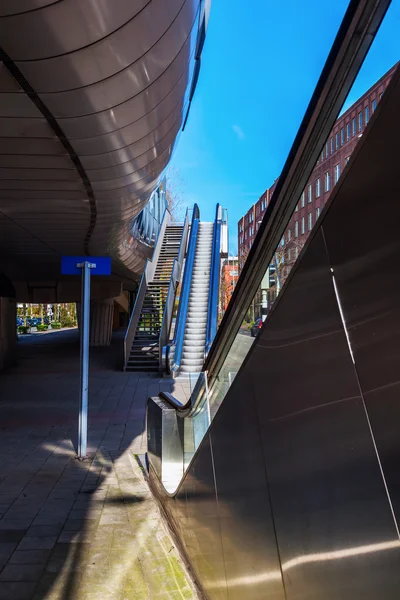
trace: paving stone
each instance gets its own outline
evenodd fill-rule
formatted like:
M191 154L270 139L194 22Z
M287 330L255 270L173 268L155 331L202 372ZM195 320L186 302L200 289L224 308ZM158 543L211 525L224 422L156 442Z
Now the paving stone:
M50 556L51 550L17 550L10 555L9 564L13 564L44 565L48 560Z
M36 582L2 582L0 586L0 600L30 600L34 591L36 586Z
M7 422L7 406L12 406L13 422L21 423L3 445L6 450L14 445L13 455L0 462L0 507L5 516L0 520L0 566L5 565L0 583L0 600L155 600L191 600L195 598L172 543L165 541L168 537L156 505L138 467L128 453L137 447L139 452L145 452L146 437L143 430L147 396L160 390L159 379L145 374L115 372L108 368L91 369L90 381L89 448L96 453L92 460L81 463L74 459L75 453L71 440L76 438L76 390L79 382L77 354L73 360L65 356L63 347L46 353L44 361L37 342L31 351L25 346L30 359L0 379L0 397L8 399L6 404L0 402L0 423ZM171 571L171 556L176 558L175 573ZM172 390L172 384L163 381L163 389ZM93 349L90 360L95 361L97 349ZM151 568L151 561L158 567L155 575ZM171 551L166 561L164 547ZM160 587L160 574L166 584ZM29 425L24 413L29 410ZM177 593L176 572L180 588ZM77 334L68 332L66 339ZM20 578L17 582L4 579ZM23 376L29 366L28 377ZM0 453L3 441L0 437ZM104 348L99 353L103 358Z
M43 537L24 537L18 546L18 550L43 550L48 549L52 549L57 540L57 536L45 536Z
M0 575L0 582L6 581L25 582L34 581L38 581L42 573L43 569L43 565L39 564L34 565L22 564L9 564L5 566Z

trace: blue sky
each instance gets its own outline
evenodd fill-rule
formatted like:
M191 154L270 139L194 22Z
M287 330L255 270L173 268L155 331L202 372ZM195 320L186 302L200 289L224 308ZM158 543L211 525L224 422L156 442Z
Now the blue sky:
M203 52L201 71L188 122L181 136L171 164L179 173L184 183L185 200L188 205L199 203L202 220L212 220L217 201L229 210L230 251L237 252L237 221L279 175L347 6L347 0L332 0L321 3L314 0L282 0L278 2L255 0L245 4L242 0L213 0L206 41ZM389 10L380 32L349 96L347 107L400 58L399 48L400 12L399 2L394 2Z

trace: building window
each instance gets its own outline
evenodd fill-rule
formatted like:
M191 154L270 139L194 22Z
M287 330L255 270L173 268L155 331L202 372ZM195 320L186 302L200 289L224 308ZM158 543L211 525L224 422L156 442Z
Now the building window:
M324 159L324 152L322 149L320 160L321 159L322 162Z
M375 111L376 107L376 100L373 100L372 103L372 113Z
M298 204L297 203L295 210L295 212L297 212L299 207L298 208Z
M333 136L330 140L331 155L334 151L334 141Z
M341 145L344 145L345 139L345 133L344 128L341 128Z
M351 137L351 125L352 124L348 123L346 129L346 141L349 141Z
M320 207L317 207L316 210L316 219L317 221L320 215Z
M312 201L312 186L313 185L309 184L308 189L308 203L311 203Z
M335 138L335 146L336 150L339 149L339 132L337 132Z
M320 179L319 177L316 181L316 198L320 197Z
M297 238L299 234L299 229L298 222L296 219L295 224L295 237Z
M367 126L369 119L369 108L367 105L365 108L365 123Z
M325 156L328 157L329 155L329 144L327 141L325 148Z
M349 156L345 158L345 163L347 166L348 161L349 163L350 157L351 156Z
M379 94L379 100L381 100L383 95L383 92Z
M358 115L358 131L360 132L362 131L363 123L363 115L361 111Z
M287 257L288 255L288 261L292 260L291 259L291 248L288 248L288 252Z
M335 184L337 183L340 176L340 164L336 164L334 168L334 180Z
M325 174L325 192L326 192L330 191L330 174L331 173L327 172Z
M311 231L312 227L312 213L310 213L312 212L308 213L308 230Z
M302 209L305 205L305 193L303 190L301 197L301 207Z
M352 121L352 133L353 137L356 135L357 131L356 118L354 117Z
M301 234L304 234L305 232L305 218L303 215L301 222Z
M296 245L295 251L295 255L297 260L297 258L299 253L299 249Z
M287 241L290 242L291 238L291 232L290 228L287 232Z

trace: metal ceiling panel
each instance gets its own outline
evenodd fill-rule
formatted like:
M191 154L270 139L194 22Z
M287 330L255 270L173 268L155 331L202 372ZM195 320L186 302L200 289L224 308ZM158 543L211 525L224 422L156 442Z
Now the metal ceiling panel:
M131 234L131 221L145 205L170 159L182 122L194 69L194 56L199 28L200 0L97 0L68 0L39 8L41 3L35 3L36 10L0 19L3 62L0 67L0 268L14 278L58 277L58 255L68 252L112 253L114 272L126 279L135 279L149 254ZM15 13L22 12L29 4L21 1L15 4ZM11 3L0 8L0 15L9 10Z
M112 34L103 38L94 44L82 48L74 52L57 56L53 58L34 61L24 61L22 57L15 60L17 65L38 93L55 92L80 88L94 84L114 75L142 58L163 35L165 35L179 13L184 3L189 3L194 0L152 0L138 15ZM59 24L49 30L48 40L50 36L58 37ZM4 50L9 53L7 39L3 44ZM27 29L22 27L23 34Z
M15 61L28 59L34 61L71 52L92 44L108 36L131 20L148 4L149 0L86 0L76 0L60 1L49 3L42 0L41 5L49 4L45 10L16 14L0 21L0 38L3 44L13 56ZM16 29L24 32L22 39L18 39L12 34ZM10 6L16 4L16 0L10 0ZM32 1L28 0L24 4L32 6ZM0 15L5 10L1 5Z

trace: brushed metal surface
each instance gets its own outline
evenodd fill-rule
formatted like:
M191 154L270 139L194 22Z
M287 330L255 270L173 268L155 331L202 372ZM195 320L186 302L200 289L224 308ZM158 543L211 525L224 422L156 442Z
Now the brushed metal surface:
M264 326L244 361L177 491L177 501L160 492L183 545L208 598L275 598L302 600L398 600L400 586L400 539L397 523L399 508L399 364L400 317L398 309L400 297L399 188L398 176L400 120L400 73L396 74L328 203ZM223 577L215 569L215 564L223 565ZM186 494L187 514L181 506ZM210 555L217 561L210 568Z
M400 406L398 401L400 386L400 316L399 312L400 298L400 242L398 225L400 221L398 162L400 154L395 141L400 133L400 121L397 115L400 98L400 72L396 71L392 84L365 132L365 145L374 149L373 158L362 150L353 157L350 170L344 177L341 191L330 210L329 218L322 225L353 353L360 386L363 394L397 523L400 523L400 481L398 473L400 454ZM339 245L336 240L335 225L346 211L346 218L341 220L342 240ZM357 195L353 193L349 180L355 178L358 183Z
M13 62L38 95L44 107L54 118L86 171L88 182L84 183L67 151L40 109L23 90L24 82L12 76L7 68L0 64L0 207L4 234L0 240L0 269L12 277L37 279L58 275L57 254L82 254L88 233L90 237L88 250L93 254L110 253L114 260L114 275L125 278L127 286L143 268L146 254L131 234L131 222L148 200L171 156L185 114L191 80L202 4L200 0L115 0L52 2L19 2L4 2L0 8L1 47Z
M329 263L322 232L317 231L256 344L248 368L252 376L264 447L278 544L287 598L328 599L352 600L356 597L371 600L380 596L384 588L387 598L394 598L400 579L393 567L400 558L400 547L390 551L389 556L380 551L363 554L363 548L398 540L362 402L357 379L336 300ZM344 561L338 557L346 550L349 554ZM341 220L335 222L336 232L345 215L341 214ZM329 222L331 214L327 214L324 222ZM263 378L256 375L262 368ZM356 589L349 578L357 581Z

